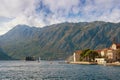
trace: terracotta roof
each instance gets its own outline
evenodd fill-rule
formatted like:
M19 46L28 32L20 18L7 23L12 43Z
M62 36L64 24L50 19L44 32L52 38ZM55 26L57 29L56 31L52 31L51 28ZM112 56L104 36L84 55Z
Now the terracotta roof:
M120 48L120 44L116 44L117 48Z
M100 52L103 50L96 50L94 51Z
M110 48L107 50L115 50L111 48Z
M74 52L78 54L82 53L82 51L81 50L77 50L77 51Z
M110 49L108 48L106 48L100 51L106 51Z

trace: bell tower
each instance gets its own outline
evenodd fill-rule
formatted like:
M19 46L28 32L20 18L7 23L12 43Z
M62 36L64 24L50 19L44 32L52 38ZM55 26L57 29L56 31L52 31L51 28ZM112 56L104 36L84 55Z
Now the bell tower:
M117 49L116 40L117 39L113 38L111 49L112 49L116 50Z

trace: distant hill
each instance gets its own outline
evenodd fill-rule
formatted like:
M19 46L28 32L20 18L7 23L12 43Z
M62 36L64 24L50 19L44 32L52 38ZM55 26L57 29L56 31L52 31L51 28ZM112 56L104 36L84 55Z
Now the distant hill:
M30 27L26 25L18 25L14 27L14 28L4 35L0 37L0 44L2 48L7 54L13 58L18 59L24 59L26 55L27 56L33 56L37 57L41 56L42 59L52 60L55 59L64 59L66 58L74 52L75 50L88 48L93 49L101 49L107 47L109 47L112 43L112 42L115 37L116 42L120 43L120 23L114 23L106 22L96 21L94 22L89 22L71 23L66 22L64 23L56 24L49 26L44 27L42 28Z

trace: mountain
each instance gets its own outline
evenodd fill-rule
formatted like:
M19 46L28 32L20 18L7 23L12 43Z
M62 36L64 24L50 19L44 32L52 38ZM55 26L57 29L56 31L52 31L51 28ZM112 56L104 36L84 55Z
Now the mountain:
M13 59L9 56L4 52L3 51L0 47L0 60L8 60Z
M12 30L8 31L6 34L1 36L0 39L0 44L2 48L7 54L13 58L18 59L24 59L26 55L27 56L34 56L38 58L39 56L43 59L51 60L56 59L64 59L68 57L69 55L73 54L74 51L80 49L84 49L88 48L93 49L101 49L107 47L109 47L112 43L112 42L114 38L117 43L120 43L120 23L114 23L98 21L94 21L96 22L88 22L70 23L66 22L64 23L56 24L48 26L42 28L30 27L26 25L19 25L15 26Z

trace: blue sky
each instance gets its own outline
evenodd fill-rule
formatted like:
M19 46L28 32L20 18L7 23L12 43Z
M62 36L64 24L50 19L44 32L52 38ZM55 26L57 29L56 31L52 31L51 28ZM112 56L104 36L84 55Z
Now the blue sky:
M13 28L16 25L21 24L25 24L31 26L42 27L48 25L65 22L83 22L100 21L113 22L115 23L120 22L120 0L0 0L0 34L4 34L5 33L9 30Z

